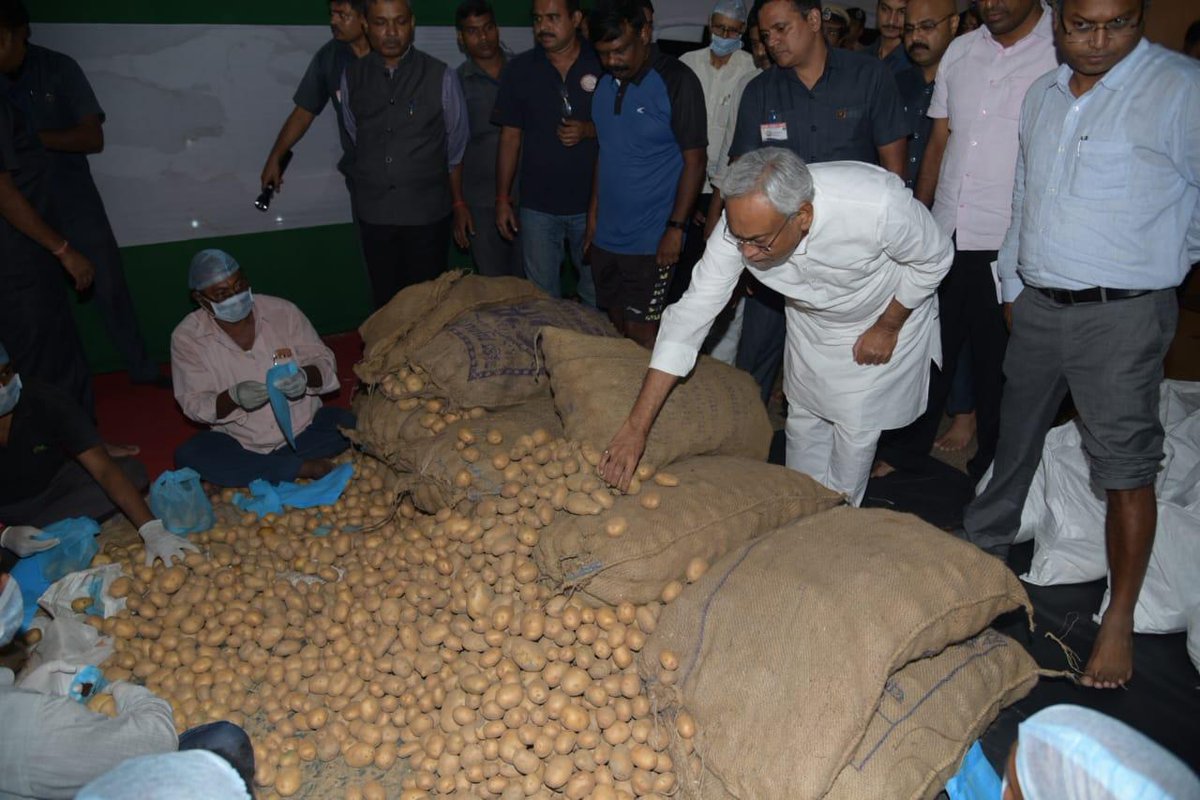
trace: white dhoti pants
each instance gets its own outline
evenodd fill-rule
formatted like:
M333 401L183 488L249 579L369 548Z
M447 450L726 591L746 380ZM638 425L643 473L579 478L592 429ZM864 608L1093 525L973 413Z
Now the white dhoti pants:
M786 427L786 466L806 474L831 490L844 494L852 505L859 506L864 496L881 431L853 431L818 417L795 405L789 405Z

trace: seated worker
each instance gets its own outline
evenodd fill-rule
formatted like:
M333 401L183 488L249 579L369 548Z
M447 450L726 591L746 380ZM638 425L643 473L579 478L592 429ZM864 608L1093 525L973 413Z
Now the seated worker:
M186 416L211 428L196 435L175 451L176 466L193 468L206 481L220 486L242 487L259 478L274 483L322 477L334 468L330 460L350 446L338 427L354 428L355 416L342 408L323 407L319 396L339 389L334 354L321 340L309 321L295 305L278 297L252 295L250 284L232 255L219 250L203 250L193 258L188 272L192 299L201 307L183 319L171 336L171 363L175 397ZM302 370L275 385L289 401L295 448L287 442L269 404L265 375L274 365L290 359Z
M223 757L248 788L254 773L253 752L249 738L241 728L229 722L216 722L190 729L177 737L171 705L143 687L119 681L110 686L118 714L111 718L92 711L72 697L21 688L15 684L13 671L0 667L0 798L74 798L81 787L129 759L154 754L201 750ZM23 616L23 601L16 581L8 574L9 560L0 559L0 649L13 640ZM49 662L37 669L72 672L76 667L60 662ZM144 793L126 797L149 797ZM165 796L182 797L180 793Z
M40 539L40 528L63 519L85 516L100 520L120 510L137 527L146 547L147 564L160 557L168 565L174 556L182 559L185 550L197 550L185 539L170 533L150 511L142 494L149 482L143 465L131 458L112 459L87 413L61 389L31 379L25 386L11 363L6 349L0 343L0 526L0 547L22 558L58 545L56 538Z

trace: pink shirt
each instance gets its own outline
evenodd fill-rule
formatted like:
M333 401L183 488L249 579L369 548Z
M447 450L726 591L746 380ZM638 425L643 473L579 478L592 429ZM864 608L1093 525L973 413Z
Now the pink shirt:
M319 388L309 387L307 395L291 403L293 432L298 435L306 429L322 404L318 395L335 391L339 387L334 354L322 341L304 314L291 302L271 296L254 295L255 341L250 351L243 351L217 324L207 311L200 309L189 314L173 331L171 343L172 376L175 396L185 415L233 437L247 450L260 453L272 452L286 443L269 404L250 413L240 408L220 420L216 418L216 397L240 382L250 380L263 382L278 350L290 349L298 367L317 366L324 381Z
M1042 15L1033 31L1007 49L1000 45L985 26L952 41L939 66L928 116L935 119L949 118L950 135L937 181L933 216L946 235L957 233L956 243L959 250L999 250L1009 225L1019 138L1019 121L1024 96L1035 79L1058 67L1052 32L1052 11L1042 6Z

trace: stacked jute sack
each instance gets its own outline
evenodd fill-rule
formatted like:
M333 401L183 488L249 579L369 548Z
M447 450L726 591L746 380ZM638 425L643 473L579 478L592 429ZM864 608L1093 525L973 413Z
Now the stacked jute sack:
M965 752L1004 707L1028 695L1038 679L1037 665L1016 642L988 628L997 616L1031 606L1022 585L1002 562L910 516L885 511L839 508L807 518L756 539L729 553L666 607L639 658L639 669L663 721L678 731L671 752L684 798L934 798L956 771Z

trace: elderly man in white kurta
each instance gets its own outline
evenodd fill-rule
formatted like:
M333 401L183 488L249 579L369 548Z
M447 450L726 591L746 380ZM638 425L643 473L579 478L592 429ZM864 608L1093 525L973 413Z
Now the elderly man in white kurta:
M640 459L650 427L677 380L692 370L699 350L716 316L726 305L744 268L786 298L785 392L788 399L787 465L844 494L856 506L862 501L880 431L907 425L924 411L931 365L941 361L936 289L954 259L951 241L895 175L875 166L854 162L836 162L805 166L794 152L768 147L748 154L731 166L722 185L727 207L682 299L666 310L643 388L630 415L601 458L600 471L608 483L625 490Z

